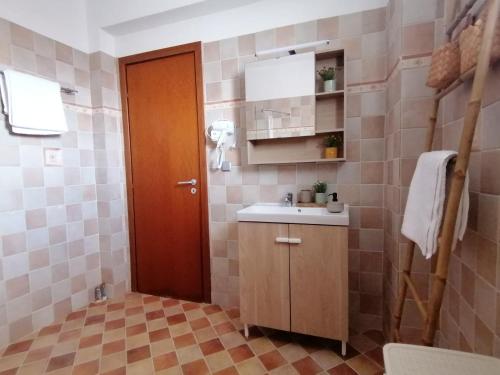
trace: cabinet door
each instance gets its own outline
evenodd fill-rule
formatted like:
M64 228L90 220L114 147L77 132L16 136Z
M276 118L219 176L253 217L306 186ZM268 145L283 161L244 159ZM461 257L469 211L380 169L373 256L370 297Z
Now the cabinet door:
M240 306L241 322L249 324L253 324L283 330L290 330L289 267L289 244L275 241L279 237L288 237L288 224L253 223L239 222L239 259L240 281Z
M289 228L289 239L301 239L301 244L290 244L291 331L329 338L345 341L348 339L348 299L347 228L341 227L310 225L299 225L291 224Z

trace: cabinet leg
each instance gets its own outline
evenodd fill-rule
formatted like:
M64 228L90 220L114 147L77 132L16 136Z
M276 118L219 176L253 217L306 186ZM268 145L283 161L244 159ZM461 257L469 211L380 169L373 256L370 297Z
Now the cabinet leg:
M249 331L248 324L244 324L244 334L246 339L250 338L249 337Z
M347 343L344 341L342 341L342 347L341 352L342 356L346 356L347 347Z

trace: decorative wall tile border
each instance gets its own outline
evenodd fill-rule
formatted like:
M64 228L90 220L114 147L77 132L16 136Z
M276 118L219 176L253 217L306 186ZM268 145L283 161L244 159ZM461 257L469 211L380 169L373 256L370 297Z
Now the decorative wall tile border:
M87 106L79 105L68 103L63 103L64 109L73 111L73 112L90 115L97 114L103 114L111 116L120 117L122 116L122 111L119 109L110 108L106 107L102 107L92 108Z

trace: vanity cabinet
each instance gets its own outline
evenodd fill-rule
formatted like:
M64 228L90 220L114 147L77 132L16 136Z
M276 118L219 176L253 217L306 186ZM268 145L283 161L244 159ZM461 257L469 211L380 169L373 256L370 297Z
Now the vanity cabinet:
M343 350L348 337L348 263L347 226L338 226L244 222L239 222L240 306L241 321L246 325L250 324L333 339L343 341Z

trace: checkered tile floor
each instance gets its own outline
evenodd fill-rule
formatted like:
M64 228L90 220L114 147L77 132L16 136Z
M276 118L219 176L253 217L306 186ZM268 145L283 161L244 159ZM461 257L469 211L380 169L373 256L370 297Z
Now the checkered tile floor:
M367 375L382 374L382 334L375 330L351 336L346 358L340 356L340 343L323 339L252 327L248 341L244 338L238 310L224 310L216 306L132 293L121 300L115 300L102 304L94 304L85 309L70 314L63 323L48 326L25 340L11 345L4 350L0 359L0 375L51 373L49 374L110 374L210 374L298 374Z

